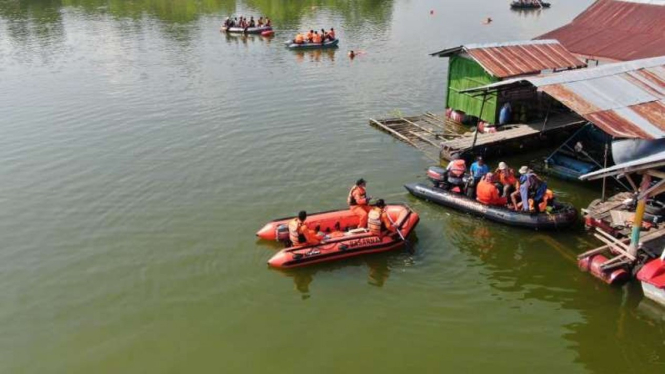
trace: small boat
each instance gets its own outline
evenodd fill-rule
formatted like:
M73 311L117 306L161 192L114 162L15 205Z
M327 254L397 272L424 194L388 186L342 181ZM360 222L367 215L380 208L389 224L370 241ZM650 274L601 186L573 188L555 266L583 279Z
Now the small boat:
M637 274L637 278L641 282L643 291L646 297L664 306L665 306L665 253L664 251L660 258L654 259L644 265Z
M313 49L317 49L332 48L337 47L338 43L339 43L339 39L335 39L331 40L328 40L322 43L310 43L310 42L299 44L295 43L291 40L285 42L286 47L293 50Z
M545 168L547 173L560 179L578 182L580 176L594 171L598 169L597 165L570 157L557 153L556 153L545 159Z
M316 213L308 215L306 222L308 226L326 234L324 239L319 245L288 247L282 250L269 259L268 264L273 267L285 269L304 266L372 253L385 252L402 247L406 243L402 238L408 237L420 220L418 214L405 204L386 205L386 211L401 235L396 233L382 236L373 235L364 228L358 228L359 218L348 209ZM268 223L256 234L260 239L281 241L289 244L288 239L289 235L288 224L294 217L276 219Z
M264 32L273 30L271 26L252 27L246 28L236 27L232 27L228 28L224 26L223 25L220 29L221 32L231 33L244 34L261 34Z
M526 9L535 9L548 8L552 5L551 4L546 2L541 1L539 2L526 2L514 1L510 4L511 9L519 9L517 10Z
M485 205L460 193L420 183L412 183L404 186L411 194L419 198L475 215L500 223L512 226L540 230L554 230L569 227L577 220L578 213L575 207L566 203L555 202L550 212L535 213L511 210L505 207ZM432 167L428 173L433 170L437 172L442 168Z

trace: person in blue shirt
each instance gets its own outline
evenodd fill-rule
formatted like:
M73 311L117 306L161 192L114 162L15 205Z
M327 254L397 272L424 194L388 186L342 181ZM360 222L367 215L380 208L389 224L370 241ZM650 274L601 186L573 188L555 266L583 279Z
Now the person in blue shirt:
M484 162L483 158L481 156L477 156L477 161L472 164L470 168L471 175L473 176L475 182L477 182L482 178L489 172L489 168Z

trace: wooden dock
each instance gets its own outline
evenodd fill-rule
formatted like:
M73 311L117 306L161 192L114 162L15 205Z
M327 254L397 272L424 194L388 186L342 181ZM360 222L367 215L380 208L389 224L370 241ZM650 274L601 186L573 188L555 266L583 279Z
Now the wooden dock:
M552 115L545 123L541 120L530 123L505 125L500 131L492 133L478 133L472 132L458 123L428 112L420 116L391 118L379 120L370 119L370 124L423 151L427 157L437 161L442 160L449 161L458 155L464 157L478 154L486 156L499 155L508 149L512 155L516 149L523 150L530 148L541 146L543 138L552 135L562 138L567 136L587 121L573 114L560 114Z

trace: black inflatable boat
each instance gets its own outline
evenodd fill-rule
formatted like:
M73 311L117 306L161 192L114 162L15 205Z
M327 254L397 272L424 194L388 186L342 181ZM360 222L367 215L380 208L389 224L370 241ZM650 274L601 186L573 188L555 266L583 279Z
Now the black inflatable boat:
M546 2L540 1L542 2L532 2L528 3L524 2L515 1L511 3L511 9L519 10L540 9L544 8L548 8L552 5L551 4Z
M578 214L577 209L570 204L555 202L550 212L535 213L510 210L506 207L485 205L463 194L451 191L431 185L420 183L405 184L405 188L413 195L419 198L475 215L497 222L508 225L538 230L555 230L568 227L577 221Z

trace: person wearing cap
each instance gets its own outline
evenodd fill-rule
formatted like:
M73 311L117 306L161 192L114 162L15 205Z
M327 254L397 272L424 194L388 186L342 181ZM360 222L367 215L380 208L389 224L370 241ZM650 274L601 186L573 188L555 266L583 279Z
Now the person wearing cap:
M489 172L489 168L484 162L483 158L481 156L477 156L477 161L472 164L470 168L470 171L476 183L482 178Z
M476 200L481 203L486 205L499 206L505 206L507 203L507 198L500 196L499 191L493 183L494 177L493 173L487 173L479 182L476 187Z
M516 201L518 192L521 198L523 211L530 211L532 207L537 211L539 211L540 206L547 191L547 184L530 169L526 166L522 166L519 170L520 176L519 185L520 183L519 190L510 195L514 205L517 207ZM530 199L534 200L532 205Z
M297 217L290 221L288 225L289 231L289 236L292 246L318 245L321 241L321 237L313 230L309 229L305 222L307 215L306 211L300 211Z
M355 185L351 188L347 197L347 203L354 214L359 217L359 227L363 228L367 226L368 218L368 214L371 208L369 204L370 197L367 197L366 186L366 181L362 178L357 180Z
M495 180L501 185L502 192L502 196L508 198L513 191L517 190L517 181L514 170L508 167L506 163L502 161L494 173Z
M368 228L370 232L374 235L381 236L386 231L395 232L396 228L392 224L385 210L385 203L383 199L378 199L374 207L370 211L368 215Z

